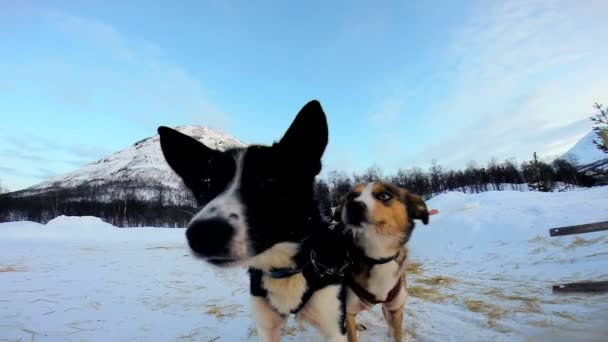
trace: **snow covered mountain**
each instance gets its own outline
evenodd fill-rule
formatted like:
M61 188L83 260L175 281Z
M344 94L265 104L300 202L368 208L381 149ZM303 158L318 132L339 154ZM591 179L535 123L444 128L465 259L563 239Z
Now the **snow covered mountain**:
M41 194L59 189L72 189L83 186L101 189L95 199L105 201L125 193L125 189L113 189L117 191L105 191L107 187L123 187L128 184L130 195L134 195L139 199L148 200L156 197L155 190L162 189L171 193L183 193L183 185L181 181L166 163L160 147L160 138L158 134L139 141L131 146L67 174L57 176L51 179L15 193L14 196L29 196ZM234 147L245 146L243 142L232 136L222 132L202 126L185 125L176 127L175 129L202 142L207 146L219 150L223 150ZM175 202L175 196L169 196L165 193L166 200L170 198L169 203Z
M577 164L582 166L598 162L608 158L608 154L605 153L599 150L593 142L593 141L598 139L594 131L590 131L562 156L562 158L573 161Z

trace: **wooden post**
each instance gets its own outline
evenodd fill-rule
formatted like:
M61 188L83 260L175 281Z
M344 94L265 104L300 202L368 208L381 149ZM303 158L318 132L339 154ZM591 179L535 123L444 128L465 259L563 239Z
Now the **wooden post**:
M553 287L553 293L562 293L585 292L604 292L608 291L608 281L601 281L597 282L586 282L570 283L555 285Z
M608 221L603 221L605 222L600 222L588 224L579 225L554 228L550 229L550 236L554 237L555 236L561 236L568 235L585 233L601 231L608 230Z

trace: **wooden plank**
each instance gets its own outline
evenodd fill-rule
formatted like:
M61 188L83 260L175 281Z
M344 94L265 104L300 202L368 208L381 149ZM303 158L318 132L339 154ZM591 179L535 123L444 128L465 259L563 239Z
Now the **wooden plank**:
M550 236L554 237L555 236L559 236L577 234L593 232L608 230L608 221L603 221L605 222L600 222L573 226L569 226L563 227L553 228L549 230Z
M562 293L585 292L604 292L608 291L608 281L601 281L597 282L588 282L568 283L556 285L553 286L553 293Z

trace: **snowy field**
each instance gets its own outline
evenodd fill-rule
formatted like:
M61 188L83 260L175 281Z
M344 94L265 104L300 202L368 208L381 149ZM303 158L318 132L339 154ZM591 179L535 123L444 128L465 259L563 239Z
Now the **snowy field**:
M548 229L552 227L608 220L608 187L560 193L510 192L490 192L478 194L447 193L428 201L429 206L442 212L432 217L430 226L418 225L411 241L410 273L407 280L410 295L404 320L406 340L415 341L586 341L602 341L608 334L608 294L552 294L551 285L557 282L588 280L608 280L608 234L604 232L554 238L549 238ZM60 217L44 225L28 222L0 223L0 341L227 341L258 340L248 309L248 286L244 269L218 270L190 257L182 229L137 228L115 228L95 218ZM363 341L387 341L387 329L378 310L359 316L368 329L360 334ZM320 340L314 331L291 320L282 337L285 341Z

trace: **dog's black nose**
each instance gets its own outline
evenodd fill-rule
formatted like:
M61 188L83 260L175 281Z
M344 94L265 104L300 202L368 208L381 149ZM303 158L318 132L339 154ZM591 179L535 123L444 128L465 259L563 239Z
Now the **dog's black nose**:
M234 234L234 227L222 219L213 218L211 219L204 219L191 222L186 232L186 235L190 248L200 256L212 258L229 258L230 244Z
M349 201L346 206L346 224L353 225L357 226L366 221L366 214L367 208L364 202L357 201Z

